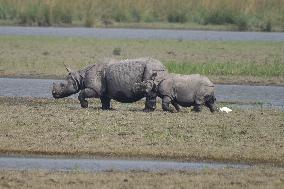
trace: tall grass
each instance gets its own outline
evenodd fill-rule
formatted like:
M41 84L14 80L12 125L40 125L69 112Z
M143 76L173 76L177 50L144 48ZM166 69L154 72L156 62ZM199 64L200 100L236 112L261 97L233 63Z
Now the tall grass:
M32 25L48 25L67 24L80 23L86 26L92 26L98 22L108 23L119 22L172 22L179 23L192 22L202 24L230 24L237 25L240 30L253 29L265 30L269 31L276 27L284 28L284 0L198 0L132 0L0 0L0 19L5 20L12 20L19 24Z

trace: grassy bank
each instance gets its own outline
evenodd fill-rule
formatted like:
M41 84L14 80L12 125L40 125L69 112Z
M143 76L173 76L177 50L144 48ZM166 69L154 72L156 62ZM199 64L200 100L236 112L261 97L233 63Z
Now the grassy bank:
M200 113L192 113L189 109L185 109L179 114L164 113L159 104L157 111L150 113L142 113L143 102L129 104L113 103L114 111L101 111L99 100L92 100L90 109L81 109L77 100L68 99L62 100L0 97L0 140L1 144L0 153L41 154L83 155L118 157L152 158L163 159L192 160L199 160L233 162L266 163L273 163L284 167L283 135L284 131L283 126L284 117L280 111L272 110L234 110L231 114L220 113L212 114L206 109Z
M155 27L164 26L164 23L169 23L170 27L175 27L176 23L190 28L195 25L200 25L201 28L208 25L224 26L231 25L227 28L233 28L237 30L257 30L268 31L279 30L283 31L284 13L284 2L281 0L252 0L248 1L244 0L241 1L237 0L230 1L218 0L213 1L207 0L202 0L198 1L192 0L164 0L160 1L144 0L137 0L135 1L129 0L116 1L110 0L24 0L20 1L16 0L0 0L0 19L3 24L35 25L39 26L62 25L77 25L89 27L96 26L111 26L122 25L127 26L131 25L146 26L154 22Z
M252 168L247 170L235 169L206 170L171 172L162 172L154 173L133 171L133 172L111 172L96 173L68 172L29 171L0 171L0 188L47 188L51 189L56 188L107 188L135 188L152 189L188 188L201 189L228 188L232 189L245 188L257 189L262 188L272 188L277 189L283 188L284 184L284 170L276 168Z
M74 69L79 69L89 64L95 63L106 58L124 59L128 58L147 57L151 57L161 60L168 68L170 72L189 74L192 73L198 73L208 75L214 82L223 83L239 83L284 84L284 42L264 42L200 41L160 40L101 40L93 38L65 37L31 37L9 36L0 36L0 76L53 77L64 77L66 73L63 63L68 64Z

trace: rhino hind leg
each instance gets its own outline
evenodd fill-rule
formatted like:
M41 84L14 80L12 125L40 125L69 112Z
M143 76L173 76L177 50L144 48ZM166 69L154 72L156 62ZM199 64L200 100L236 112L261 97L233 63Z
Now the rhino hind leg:
M174 112L174 109L170 107L170 103L172 102L171 98L167 96L164 96L162 100L162 107L163 111Z
M105 96L101 96L100 98L102 105L102 110L110 110L111 108L111 103L110 105L111 99L109 97Z
M202 108L202 100L200 98L196 98L198 99L195 99L195 101L193 109L190 111L197 112L201 112Z
M205 97L205 106L209 108L212 113L217 112L215 111L219 111L218 110L215 104L216 100L215 96L213 95L209 95Z
M196 106L195 104L192 110L192 111L197 112L201 112L202 108L200 104L196 104Z
M88 88L81 90L81 92L79 94L78 99L80 102L82 108L87 108L88 106L88 100L87 102L86 98L92 98L96 97L96 93L93 89L89 88Z

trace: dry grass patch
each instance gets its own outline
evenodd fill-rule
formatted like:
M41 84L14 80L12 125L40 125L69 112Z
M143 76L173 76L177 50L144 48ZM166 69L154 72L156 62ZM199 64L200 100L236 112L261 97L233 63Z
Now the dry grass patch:
M186 109L182 112L173 114L162 112L160 106L156 112L148 113L142 112L143 106L143 101L131 104L113 103L115 111L103 111L97 107L101 106L98 100L94 100L91 108L81 109L78 102L72 99L60 100L13 98L0 97L1 106L0 115L0 149L1 153L46 154L98 155L116 157L147 157L165 159L194 160L206 160L238 162L263 162L283 165L284 153L283 146L284 124L282 112L274 110L235 110L229 114L217 113L212 115L207 109L200 113L193 113Z
M232 189L243 188L259 189L260 188L272 188L279 189L284 187L284 170L281 168L253 168L249 169L219 169L221 170L210 169L186 171L160 172L138 172L134 171L130 172L105 172L93 173L71 172L59 172L37 171L0 171L0 188L47 188L51 189L56 188L136 188L141 188L145 189L156 188L166 189L173 188L192 188L196 189L228 188Z

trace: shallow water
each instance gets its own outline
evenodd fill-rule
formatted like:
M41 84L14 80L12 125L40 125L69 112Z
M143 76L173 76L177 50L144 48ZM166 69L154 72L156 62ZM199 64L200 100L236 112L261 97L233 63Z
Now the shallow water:
M141 171L150 171L173 170L193 170L209 168L211 169L234 168L238 168L238 169L251 167L250 165L244 164L219 163L187 162L162 161L154 160L156 161L146 160L131 160L109 159L81 159L53 157L16 157L2 156L0 159L0 169L9 170L39 170L62 171L73 171L71 170L93 172L113 170L118 171L128 171L132 170Z
M249 41L284 41L284 33L276 32L244 32L210 31L186 30L177 30L155 29L129 29L107 28L71 28L49 27L20 27L0 26L0 35L12 35L35 36L68 36L91 37L95 37L101 39L163 39L186 40L210 40L219 41L226 40Z
M284 87L276 86L258 86L236 85L216 85L216 95L217 101L228 102L237 102L237 107L248 108L255 106L267 107L284 109ZM58 82L61 80L37 79L30 79L0 78L0 96L30 97L35 97L52 98L51 91L53 82ZM73 97L77 97L74 94ZM235 104L230 106L236 106Z

